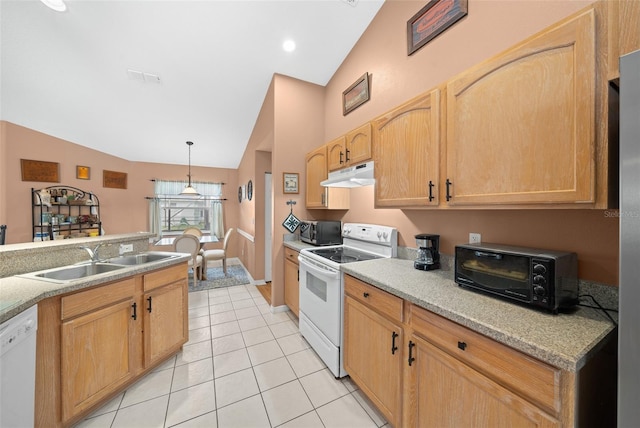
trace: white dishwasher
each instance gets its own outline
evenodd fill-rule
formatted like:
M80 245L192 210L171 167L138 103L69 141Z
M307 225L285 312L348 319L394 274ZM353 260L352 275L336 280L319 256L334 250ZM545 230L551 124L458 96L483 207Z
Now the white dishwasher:
M0 427L4 428L17 427L34 427L35 393L35 371L37 316L37 304L0 325Z

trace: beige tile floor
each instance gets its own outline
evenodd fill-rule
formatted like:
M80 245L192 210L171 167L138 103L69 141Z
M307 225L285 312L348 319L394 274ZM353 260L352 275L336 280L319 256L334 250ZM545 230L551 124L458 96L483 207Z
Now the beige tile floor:
M80 423L76 427L221 427L382 427L387 423L348 378L336 379L299 333L296 317L288 312L272 314L269 306L253 284L189 293L189 315L190 339L180 352Z

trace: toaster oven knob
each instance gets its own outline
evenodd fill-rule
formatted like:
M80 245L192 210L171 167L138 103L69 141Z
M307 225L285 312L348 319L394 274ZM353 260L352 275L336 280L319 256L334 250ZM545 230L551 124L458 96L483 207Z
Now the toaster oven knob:
M533 272L536 274L542 275L542 274L546 273L546 268L544 265L540 264L536 264L533 268Z
M535 285L533 290L535 294L539 296L543 296L544 295L546 290L545 289L544 287L537 285Z
M535 275L533 279L533 283L536 285L540 285L543 286L546 284L546 280L544 276L540 275Z

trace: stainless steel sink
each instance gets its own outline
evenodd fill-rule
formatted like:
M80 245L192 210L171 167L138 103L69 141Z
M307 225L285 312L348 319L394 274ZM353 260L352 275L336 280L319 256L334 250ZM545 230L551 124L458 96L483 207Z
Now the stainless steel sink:
M155 253L142 253L138 254L116 257L105 260L104 262L119 265L124 265L128 266L144 264L163 260L167 260L173 258L181 256L177 254Z
M45 279L59 281L68 281L85 278L91 276L113 271L125 268L125 266L106 263L92 263L90 264L67 266L29 275L35 278Z

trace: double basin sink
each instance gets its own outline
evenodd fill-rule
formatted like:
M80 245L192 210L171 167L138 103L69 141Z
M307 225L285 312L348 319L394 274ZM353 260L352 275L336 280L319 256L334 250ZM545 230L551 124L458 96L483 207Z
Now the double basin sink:
M97 262L89 262L40 271L24 274L19 276L34 279L63 283L85 278L104 273L111 272L133 266L155 262L164 261L182 256L181 254L173 253L151 252L115 257Z

